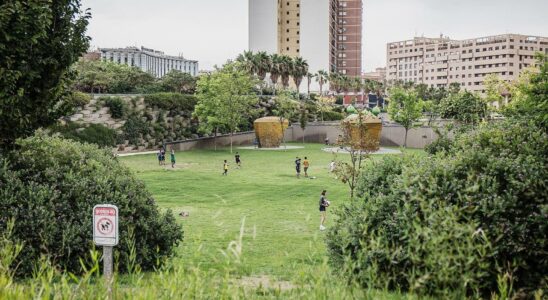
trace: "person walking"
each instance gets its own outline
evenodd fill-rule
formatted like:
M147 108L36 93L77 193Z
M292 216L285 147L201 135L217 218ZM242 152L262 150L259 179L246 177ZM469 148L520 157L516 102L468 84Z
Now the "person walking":
M240 155L237 151L235 155L235 159L236 165L238 166L238 170L241 166L241 162Z
M307 173L309 166L309 162L307 158L308 157L304 157L304 159L303 164L305 177L308 177L308 173Z
M157 153L157 157L159 165L161 166L162 164L162 156L161 149L159 149Z
M330 203L327 199L326 195L327 191L325 190L323 190L321 194L319 203L320 219L321 221L319 229L322 231L326 229L326 227L324 226L326 219L326 209L330 204Z
M165 165L165 161L166 149L163 147L161 147L160 152L161 156L160 154L161 160L161 165Z
M329 173L333 173L335 171L336 165L335 161L333 159L329 165Z
M298 157L297 156L295 162L296 174L297 178L300 178L301 166L301 159Z
M228 170L228 165L227 160L224 160L223 170L224 170L223 174L221 175L226 176L227 176Z
M174 168L176 163L175 154L175 152L173 148L171 148L170 155L171 164L172 168Z

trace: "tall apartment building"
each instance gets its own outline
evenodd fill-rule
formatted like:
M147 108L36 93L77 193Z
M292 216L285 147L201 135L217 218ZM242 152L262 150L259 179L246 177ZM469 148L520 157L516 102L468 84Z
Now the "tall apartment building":
M427 84L432 87L447 87L452 83L458 83L466 90L484 93L485 89L483 82L488 74L495 74L504 80L509 81L516 79L521 71L535 63L534 56L536 52L548 53L548 38L544 37L520 35L516 34L505 34L493 36L463 40L452 40L447 37L433 38L416 37L412 40L391 43L387 43L387 69L386 80L391 81L401 80Z
M193 76L198 76L198 61L188 60L180 56L173 56L165 55L164 52L143 47L139 48L135 47L128 47L124 48L102 48L98 50L101 52L101 59L110 61L121 64L125 64L129 66L135 66L160 78L173 69L190 74Z
M343 73L352 76L361 76L362 5L362 0L249 0L249 51L264 51L270 54L275 53L288 55L294 57L301 56L309 63L309 72L314 73L320 70ZM312 88L317 90L317 84L313 83Z

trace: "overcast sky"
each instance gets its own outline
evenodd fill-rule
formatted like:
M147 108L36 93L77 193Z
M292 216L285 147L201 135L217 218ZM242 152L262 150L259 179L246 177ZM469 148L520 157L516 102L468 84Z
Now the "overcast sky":
M83 0L83 7L91 9L92 17L87 34L92 37L92 47L110 47L143 46L163 51L167 54L175 55L182 53L185 57L199 61L201 69L210 69L216 64L221 64L248 48L248 0ZM433 37L443 34L455 39L462 39L506 33L516 33L532 35L548 36L548 0L364 0L363 68L366 72L385 65L387 42L411 39L414 35Z

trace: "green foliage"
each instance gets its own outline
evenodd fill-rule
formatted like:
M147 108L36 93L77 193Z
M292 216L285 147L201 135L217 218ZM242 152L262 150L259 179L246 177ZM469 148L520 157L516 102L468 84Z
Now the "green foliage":
M140 145L142 137L149 133L149 128L146 122L142 120L142 118L138 115L133 114L128 117L122 128L122 133L123 131L122 137L127 140L128 140L130 144L135 145Z
M56 125L51 127L51 131L59 133L65 138L84 143L90 143L98 145L100 147L115 147L117 139L117 135L116 131L105 126L101 124L90 124L87 126L83 126L80 124L73 122L69 122L65 125Z
M504 115L516 118L531 119L540 127L547 131L548 127L548 59L545 55L539 54L535 57L537 58L538 72L533 72L525 75L529 77L525 82L519 82L513 90L513 97L512 101L503 111Z
M255 107L258 103L258 97L252 92L257 82L245 71L240 68L238 64L227 64L222 68L217 70L210 75L201 77L197 84L197 94L198 102L195 108L194 115L200 122L201 130L207 132L211 132L219 128L226 128L229 133L234 133L247 124L250 116L254 115L255 111ZM232 148L232 137L231 139L231 150Z
M18 142L19 149L0 161L0 231L4 232L9 219L15 220L11 240L22 243L23 249L11 266L17 266L16 273L23 276L30 276L43 255L47 256L55 266L62 270L78 273L85 271L80 260L88 261L93 244L91 234L92 223L91 212L94 205L104 203L116 204L120 210L119 231L121 237L119 245L114 250L119 262L126 262L130 257L130 246L126 239L134 231L135 261L143 270L151 270L163 262L162 258L172 255L174 248L182 239L181 226L177 224L171 212L161 213L142 182L136 180L131 172L114 158L109 150L102 150L93 145L83 144L39 133L37 135ZM126 269L126 264L121 263L117 265L122 273Z
M332 111L327 111L323 112L323 117L324 121L336 121L343 120L345 116L344 115L343 113Z
M122 94L129 93L144 93L162 91L158 85L155 77L151 74L143 71L137 67L101 60L97 61L79 60L73 67L77 74L74 84L75 88L81 91L91 93L97 92L102 93Z
M153 94L149 94L144 96L144 100L145 104L149 107L154 107L165 110L172 111L185 111L190 112L194 111L195 106L197 103L197 98L193 95L189 95L178 93L157 93Z
M407 147L407 136L408 130L419 125L416 123L422 116L424 102L417 97L417 93L411 90L407 90L400 88L393 88L390 93L390 99L388 109L388 113L391 119L401 125L405 128L405 136L404 147Z
M80 0L68 0L60 2L51 2L13 0L0 2L0 148L10 148L17 138L31 135L35 129L52 125L61 117L71 113L72 109L65 100L69 92L68 83L72 76L68 69L89 46L89 38L84 34L91 14L80 12Z
M105 106L109 108L110 113L112 117L118 119L122 118L126 115L128 108L127 109L127 104L123 101L121 97L113 96L115 97L103 97L99 98L99 100L104 101Z
M471 92L466 91L455 94L452 94L442 100L439 105L439 111L442 118L451 119L455 119L463 124L472 125L477 124L482 120L487 117L488 111L486 101Z
M449 290L464 296L484 297L496 290L499 273L512 272L514 289L527 293L546 285L544 274L548 266L546 255L548 224L546 220L546 187L548 183L548 139L545 133L532 124L502 122L481 127L474 131L459 135L450 150L426 160L383 160L382 165L372 164L366 166L359 191L362 199L343 208L339 213L337 224L329 234L328 243L333 264L344 273L370 287L382 287L386 285L391 289L411 290L418 293L445 296ZM380 187L374 185L379 181Z
M162 77L159 83L163 91L168 92L190 94L194 94L196 87L196 78L189 74L173 69Z

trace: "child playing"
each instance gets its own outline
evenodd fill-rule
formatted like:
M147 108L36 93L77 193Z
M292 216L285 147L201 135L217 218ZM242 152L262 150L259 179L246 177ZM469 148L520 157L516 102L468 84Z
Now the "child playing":
M175 166L176 161L175 156L175 152L173 148L171 148L170 159L171 157L171 165L173 169Z
M224 170L223 174L221 175L226 176L227 176L228 170L228 165L227 160L224 160L223 170Z
M309 162L307 158L308 157L304 157L303 165L304 167L304 171L305 177L308 177L308 175L307 171L309 167Z
M241 167L241 163L240 156L238 152L236 152L235 159L235 161L239 169Z

